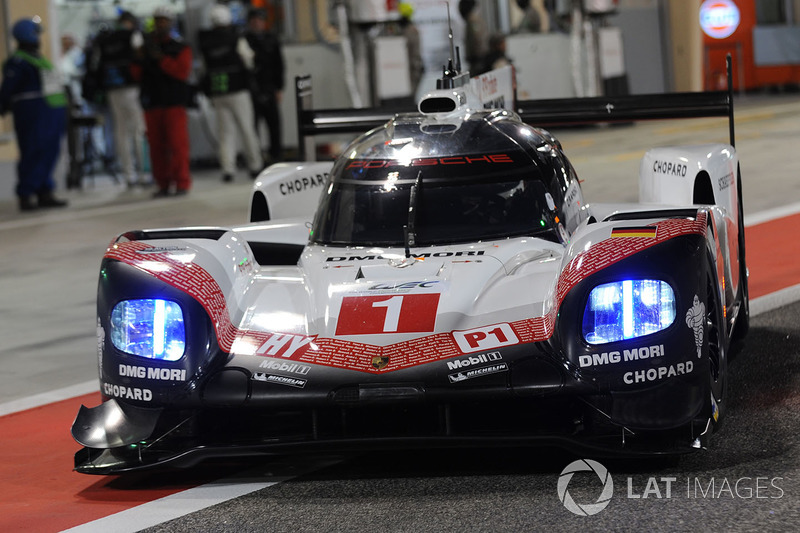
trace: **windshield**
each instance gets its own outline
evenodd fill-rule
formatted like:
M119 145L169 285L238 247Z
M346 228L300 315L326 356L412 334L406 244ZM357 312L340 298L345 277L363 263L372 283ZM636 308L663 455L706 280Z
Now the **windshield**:
M513 176L495 177L490 181L471 179L441 179L427 178L423 168L415 200L414 228L417 246L496 239L525 235L536 235L557 241L554 229L557 222L553 202L539 179L522 179ZM416 179L401 179L398 171L393 179L381 182L350 179L334 181L324 199L315 224L312 241L320 244L401 246L405 242L404 227L408 225L411 191ZM408 169L416 175L420 169Z

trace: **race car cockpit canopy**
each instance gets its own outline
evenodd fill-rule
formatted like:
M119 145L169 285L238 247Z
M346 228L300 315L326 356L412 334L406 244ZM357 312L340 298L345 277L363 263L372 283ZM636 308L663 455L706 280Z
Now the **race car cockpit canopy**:
M382 127L375 129L352 141L334 165L329 186L322 198L313 226L311 242L329 245L374 246L399 246L406 242L411 231L411 246L434 245L531 235L555 241L563 240L565 224L570 233L578 223L568 224L562 207L569 187L579 187L573 170L555 139L548 132L523 124L515 114L501 110L469 112L458 119L434 120L421 114L399 115Z

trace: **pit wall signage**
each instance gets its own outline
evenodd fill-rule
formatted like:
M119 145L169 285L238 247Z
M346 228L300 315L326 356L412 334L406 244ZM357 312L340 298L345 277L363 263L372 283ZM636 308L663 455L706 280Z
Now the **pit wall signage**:
M701 5L699 15L699 19L702 30L705 34L714 39L724 39L732 35L739 26L741 18L740 11L734 2L730 0L705 0Z
M512 65L508 65L472 78L471 82L473 89L480 99L484 109L495 109L499 108L508 109L513 109L515 104L514 93L514 73Z

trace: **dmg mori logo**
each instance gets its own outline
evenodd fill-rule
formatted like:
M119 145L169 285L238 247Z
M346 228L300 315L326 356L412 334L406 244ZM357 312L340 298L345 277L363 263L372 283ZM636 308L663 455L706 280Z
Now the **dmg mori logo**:
M559 498L565 507L571 512L580 516L590 516L598 513L604 509L609 503L613 495L613 480L605 467L601 464L595 461L588 459L581 459L571 463L564 468L560 475L557 486L557 490ZM594 503L579 503L574 500L568 489L570 483L575 473L586 471L595 473L602 484L602 488L598 497Z

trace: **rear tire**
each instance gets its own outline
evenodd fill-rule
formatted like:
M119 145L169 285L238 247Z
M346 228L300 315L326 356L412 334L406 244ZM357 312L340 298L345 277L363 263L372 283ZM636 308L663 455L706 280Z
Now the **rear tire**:
M708 365L709 369L710 417L715 431L722 425L727 405L727 366L728 360L726 332L721 300L720 300L713 262L709 259L707 267L706 284L706 329Z
M741 304L732 335L732 342L742 342L749 329L749 293L746 262L744 225L742 192L741 175L740 169L737 169L738 218L738 235L739 255L740 281L739 296Z

